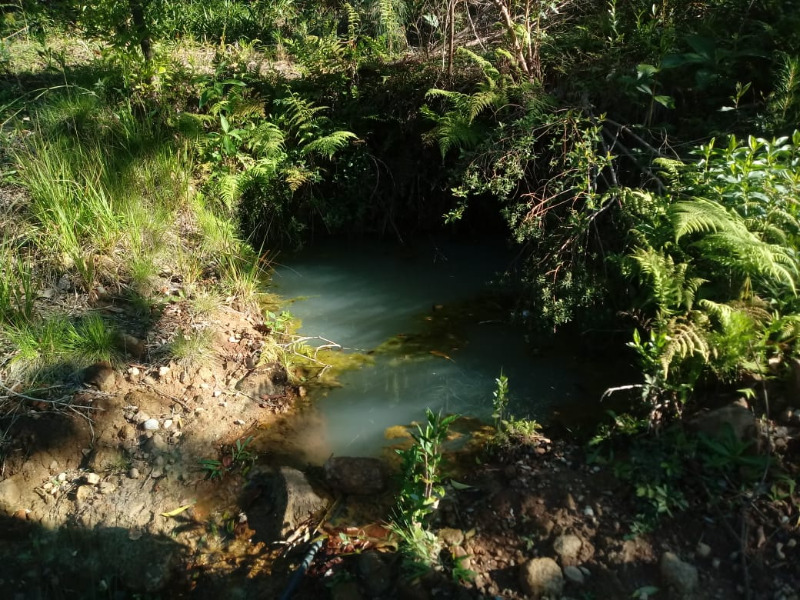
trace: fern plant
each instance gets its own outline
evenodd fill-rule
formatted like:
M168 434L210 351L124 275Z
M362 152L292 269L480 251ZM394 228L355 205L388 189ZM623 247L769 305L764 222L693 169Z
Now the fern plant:
M646 293L642 308L651 311L651 333L660 343L647 346L652 357L641 362L649 390L658 389L662 398L676 381L693 381L704 372L731 382L749 373L765 374L770 358L797 351L798 320L796 294L800 245L800 177L796 171L800 149L800 132L788 139L730 138L726 145L717 147L714 140L696 150L694 162L658 161L669 190L663 195L630 191L622 197L630 202L624 209L633 223L627 260ZM640 349L645 346L636 339L633 347Z

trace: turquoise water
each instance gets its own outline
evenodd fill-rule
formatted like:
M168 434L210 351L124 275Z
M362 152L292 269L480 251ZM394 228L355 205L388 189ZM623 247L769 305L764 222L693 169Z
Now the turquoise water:
M276 267L273 291L291 301L286 308L302 321L301 335L322 337L341 345L347 351L372 352L389 339L414 340L414 344L375 354L375 363L340 375L341 387L315 391L313 420L304 415L305 427L317 427L315 432L304 431L316 443L311 463L329 455L377 455L387 443L383 432L389 427L423 420L426 408L489 420L492 410L492 393L500 370L510 378L511 408L516 415L544 419L554 406L577 399L580 364L564 357L533 356L525 330L510 308L481 312L492 281L509 266L512 257L502 246L426 242L409 249L375 242L349 243L336 242L314 247ZM460 306L458 324L430 336L425 332L453 306Z

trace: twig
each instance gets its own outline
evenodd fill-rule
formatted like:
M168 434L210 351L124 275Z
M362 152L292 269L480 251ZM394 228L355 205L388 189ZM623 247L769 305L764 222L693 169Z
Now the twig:
M608 388L602 395L600 401L602 402L606 397L611 395L611 394L619 391L623 391L635 389L640 389L644 387L644 384L628 384L630 385L616 386L618 387Z

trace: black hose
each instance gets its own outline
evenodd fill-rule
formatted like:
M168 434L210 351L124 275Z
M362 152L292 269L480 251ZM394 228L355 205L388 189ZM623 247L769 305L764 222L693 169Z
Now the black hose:
M305 555L302 562L293 574L288 584L279 600L289 600L294 593L300 582L313 561L317 553L321 548L326 538L322 536L312 543Z

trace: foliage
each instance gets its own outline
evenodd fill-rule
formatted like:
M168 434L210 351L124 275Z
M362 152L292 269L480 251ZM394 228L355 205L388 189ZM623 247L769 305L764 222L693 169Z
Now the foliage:
M402 459L402 486L392 520L392 529L403 541L412 560L429 566L438 554L439 545L435 535L427 528L429 519L446 493L441 481L441 464L443 457L442 445L445 441L450 424L457 419L459 415L450 415L446 417L426 409L426 426L417 425L417 432L413 434L414 443L408 450L396 450Z
M212 79L206 83L200 97L200 108L207 108L209 114L200 116L208 129L198 142L208 175L205 193L220 200L228 215L237 212L243 228L249 235L270 246L299 245L301 233L305 226L303 221L317 217L325 221L326 213L320 199L313 193L313 185L322 179L327 164L356 137L352 132L333 129L328 119L320 114L326 109L288 90L272 101L273 112L267 117L264 107L265 101L252 92L244 81L233 79L220 80Z
M645 393L651 400L671 394L682 403L703 370L723 379L738 379L745 373L764 374L769 358L793 352L793 344L776 344L771 332L794 322L799 228L797 201L800 194L797 166L800 132L791 139L730 138L725 146L717 147L714 140L694 151L695 162L662 161L663 175L669 182L670 195L660 195L638 192L637 202L623 207L632 225L629 238L633 242L622 270L639 281L645 291L638 304L650 314L650 340L644 343L636 332L632 346L639 354L646 382Z
M256 461L257 457L248 447L254 439L251 435L246 438L242 439L237 439L234 444L222 450L222 459L217 459L205 458L200 461L200 467L205 473L207 479L220 479L238 470L244 477Z

